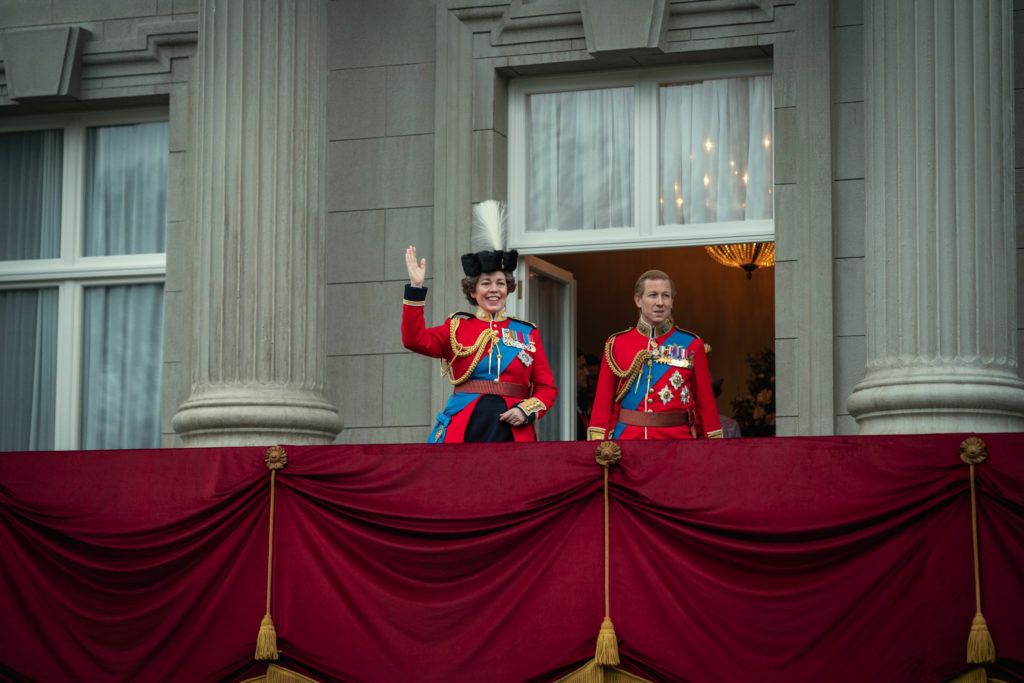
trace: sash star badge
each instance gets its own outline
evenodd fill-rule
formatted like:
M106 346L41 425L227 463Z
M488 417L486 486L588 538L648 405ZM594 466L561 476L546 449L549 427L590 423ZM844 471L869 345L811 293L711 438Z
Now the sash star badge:
M528 367L533 363L533 358L524 348L516 355L523 364L523 365Z
M671 389L666 385L658 394L659 397L664 405L670 402L672 398L673 394Z
M684 381L681 375L678 370L675 370L669 378L670 383L674 389L679 390L682 385L683 385Z

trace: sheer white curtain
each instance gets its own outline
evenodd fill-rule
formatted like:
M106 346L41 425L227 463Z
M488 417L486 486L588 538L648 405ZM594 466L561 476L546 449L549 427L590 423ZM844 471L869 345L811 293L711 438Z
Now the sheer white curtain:
M664 86L660 87L660 182L661 224L685 224L772 218L772 127L771 79L768 75Z
M527 231L588 230L633 225L634 167L634 92L632 87L529 95L528 101L529 140L528 147Z
M144 284L85 288L80 447L90 449L158 447L160 434L161 376L163 333L163 284ZM164 252L165 239L168 127L166 122L89 128L86 135L85 204L85 255L106 256Z
M85 256L157 253L165 251L163 226L166 212L168 125L164 122L88 128L87 145L85 203Z
M0 318L4 330L0 337L0 375L3 379L3 387L0 391L0 451L27 450L51 450L54 446L56 392L57 288L0 290Z
M63 166L63 130L48 130L0 134L0 261L52 258L60 257L61 190Z
M160 441L161 378L164 288L162 284L86 287L85 295L82 367L82 389L80 449L141 448L157 448Z

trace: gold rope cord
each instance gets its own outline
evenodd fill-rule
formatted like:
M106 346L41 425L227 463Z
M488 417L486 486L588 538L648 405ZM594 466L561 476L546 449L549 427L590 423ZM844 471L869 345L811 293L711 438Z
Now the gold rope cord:
M603 441L596 450L596 460L603 468L603 525L604 547L604 591L605 613L598 637L594 661L603 666L617 666L620 662L615 631L610 616L610 537L609 514L609 468L621 460L621 448L612 441Z
M609 468L620 461L622 456L621 448L614 441L603 441L598 446L596 452L596 461L604 467L603 480L604 589L605 613L599 633L595 650L595 656L578 669L559 679L555 683L651 683L651 682L617 668L620 661L615 630L610 617L610 573Z
M620 381L614 401L619 403L627 392L634 381L638 381L640 369L651 357L650 351L646 349L639 351L627 370L622 370L613 357L612 350L614 335L605 342L605 359L612 372Z
M982 612L981 605L980 562L979 554L975 468L987 459L987 452L985 444L980 438L972 437L963 441L960 446L960 459L970 467L971 517L976 607L976 614L973 619L967 647L967 662L973 664L992 662L997 660L993 641Z
M475 354L474 358L466 372L456 380L452 372L452 364L444 359L440 359L441 374L447 377L451 385L458 385L465 382L478 365L485 353L490 350L490 345L497 340L497 332L490 328L482 331L472 346L467 348L456 340L456 331L460 322L458 318L452 318L450 326L450 345L455 358L466 357Z
M266 611L259 630L254 660L259 661L270 661L279 659L279 653L276 642L276 632L271 615L271 603L273 544L276 472L284 467L287 463L287 454L281 446L273 446L266 451L265 462L270 472L270 490L267 575Z

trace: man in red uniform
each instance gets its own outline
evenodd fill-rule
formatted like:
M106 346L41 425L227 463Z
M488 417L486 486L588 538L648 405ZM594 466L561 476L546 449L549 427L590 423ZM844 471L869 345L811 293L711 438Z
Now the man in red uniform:
M588 440L723 438L713 393L704 342L693 334L675 327L672 318L672 307L676 288L666 273L652 269L639 277L634 290L634 300L641 316L635 326L613 335L606 341L588 432Z

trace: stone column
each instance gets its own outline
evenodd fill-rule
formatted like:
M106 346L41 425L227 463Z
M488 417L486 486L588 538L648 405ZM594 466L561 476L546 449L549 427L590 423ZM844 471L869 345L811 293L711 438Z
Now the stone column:
M195 161L194 218L196 241L193 269L195 319L191 393L172 421L175 429L188 446L330 443L342 428L337 409L324 398L324 186L326 62L325 57L326 0L201 0L192 148Z
M987 431L1024 431L1024 385L1018 373L1015 345L1015 232L1013 166L1013 93L1012 4L1010 0L865 0L866 252L867 365L865 378L855 387L847 405L864 434Z

